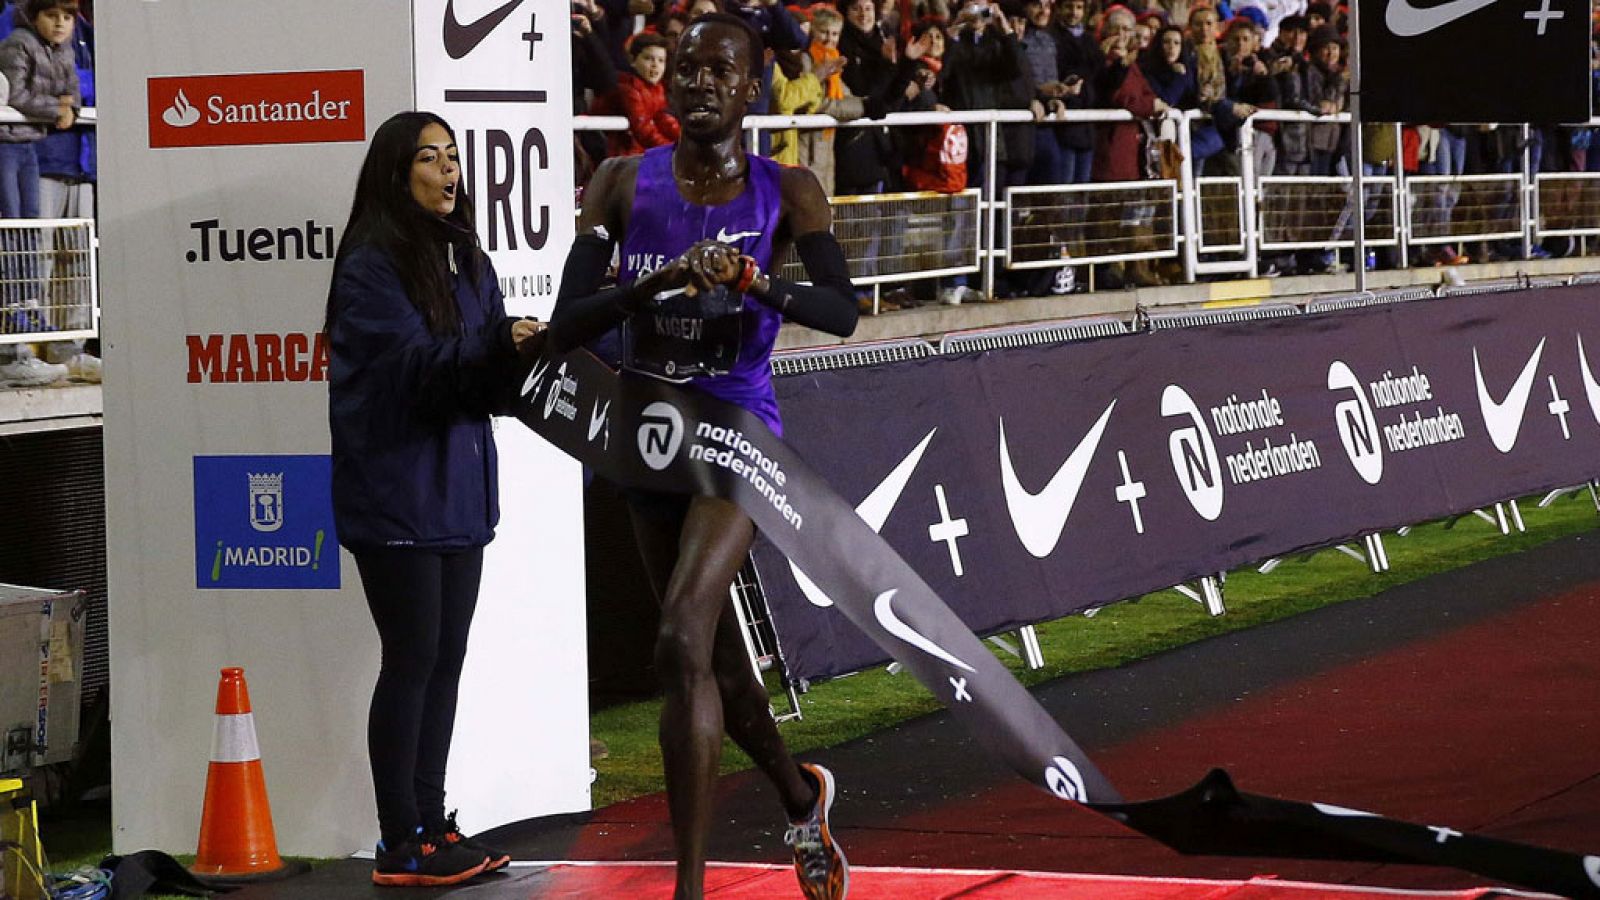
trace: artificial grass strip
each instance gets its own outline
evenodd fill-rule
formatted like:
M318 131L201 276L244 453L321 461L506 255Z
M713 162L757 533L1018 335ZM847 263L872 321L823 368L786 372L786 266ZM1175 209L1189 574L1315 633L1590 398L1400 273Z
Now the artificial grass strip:
M1119 666L1202 639L1282 619L1339 602L1375 595L1389 588L1486 559L1518 552L1565 536L1600 529L1600 518L1586 490L1539 509L1536 496L1519 502L1528 531L1504 536L1476 516L1419 525L1403 537L1391 532L1383 535L1391 570L1376 575L1352 557L1330 550L1307 557L1289 557L1266 576L1251 568L1228 573L1225 592L1226 615L1211 618L1201 605L1169 589L1105 608L1091 616L1075 615L1035 626L1046 664L1031 671L1017 657L1001 656L1019 680L1030 686L1073 673ZM877 668L814 685L800 699L804 719L779 726L791 750L797 754L843 743L942 708L915 679ZM605 742L610 756L596 762L593 804L597 807L665 789L657 736L660 701L651 700L607 708L591 715L591 735ZM730 742L725 742L720 770L725 774L752 768L749 759ZM769 687L781 705L781 689L769 679Z

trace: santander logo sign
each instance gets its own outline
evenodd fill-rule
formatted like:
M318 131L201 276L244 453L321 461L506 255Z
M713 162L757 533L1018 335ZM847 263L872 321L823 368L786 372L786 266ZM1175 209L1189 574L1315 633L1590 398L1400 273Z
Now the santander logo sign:
M163 77L147 80L149 137L151 148L230 146L364 141L365 133L363 70L346 70Z

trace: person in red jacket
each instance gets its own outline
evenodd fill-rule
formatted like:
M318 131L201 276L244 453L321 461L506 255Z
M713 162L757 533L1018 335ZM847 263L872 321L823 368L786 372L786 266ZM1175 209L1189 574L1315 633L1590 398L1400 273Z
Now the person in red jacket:
M598 100L592 114L623 115L630 121L628 131L609 133L608 151L611 156L627 156L641 154L647 149L677 142L680 132L679 123L668 110L663 79L668 59L668 41L661 35L643 31L632 38L627 48L634 72L619 74L617 91Z

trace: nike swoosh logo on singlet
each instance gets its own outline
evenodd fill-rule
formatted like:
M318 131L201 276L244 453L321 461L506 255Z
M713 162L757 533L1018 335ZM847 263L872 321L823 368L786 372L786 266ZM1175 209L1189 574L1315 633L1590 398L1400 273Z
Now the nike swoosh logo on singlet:
M1492 5L1497 0L1456 0L1429 7L1417 7L1408 0L1389 0L1386 10L1386 24L1390 31L1401 37L1413 37L1422 35L1444 26L1462 17Z
M760 237L760 231L746 231L729 234L726 230L725 226L719 230L716 239L719 243L728 244L732 244L744 238L751 237Z
M474 49L503 21L521 4L524 0L510 0L498 8L465 25L459 22L453 10L453 0L447 0L443 24L443 45L446 53L453 60L462 59Z

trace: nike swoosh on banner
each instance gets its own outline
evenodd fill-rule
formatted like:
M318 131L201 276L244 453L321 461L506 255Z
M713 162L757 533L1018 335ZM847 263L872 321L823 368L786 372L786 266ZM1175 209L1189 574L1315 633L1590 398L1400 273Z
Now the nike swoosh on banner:
M453 9L453 0L447 0L443 26L443 46L448 56L454 60L462 59L474 49L503 21L521 4L524 0L510 0L498 8L465 25L458 21Z
M1462 17L1492 5L1497 0L1457 0L1429 7L1417 7L1407 0L1390 0L1386 10L1386 24L1391 32L1400 37L1414 37L1433 31Z
M760 231L747 231L728 234L725 227L720 228L716 240L721 243L731 244L744 238L749 237L759 237Z
M1542 338L1532 355L1503 401L1496 403L1489 394L1482 376L1477 350L1473 347L1473 359L1477 393L1486 428L1495 447L1502 453L1509 453L1516 442L1545 342Z
M1580 367L1586 396L1592 413L1597 423L1600 423L1600 384L1593 375L1586 357L1582 339L1580 334L1577 339Z
M1000 462L1002 479L1007 508L1018 536L1026 549L1037 558L1044 558L1053 551L1067 522L1089 466L1116 403L1114 399L1043 489L1036 493L1030 492L1020 484L1011 459L1002 418L1000 425Z
M876 599L874 605L874 613L878 621L890 634L935 657L969 672L976 670L944 649L900 619L895 613L892 606L892 599L898 590L892 589L881 593Z
M880 532L888 516L896 504L937 429L933 429L923 439L873 490L855 509L858 516L864 520L874 532ZM833 606L834 602L807 576L791 562L790 569L802 592L813 605L824 608Z
M604 408L600 407L598 398L591 413L588 431L588 440L593 441L605 422L609 410L610 400L606 401Z
M1600 857L1594 856L1586 856L1583 861L1584 868L1587 875L1596 886L1600 888Z

